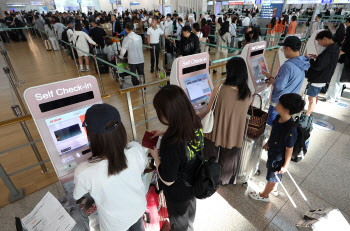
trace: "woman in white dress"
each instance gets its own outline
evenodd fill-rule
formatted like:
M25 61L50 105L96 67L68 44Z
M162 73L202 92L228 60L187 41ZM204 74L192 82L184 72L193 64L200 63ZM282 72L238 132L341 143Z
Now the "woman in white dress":
M84 57L85 58L86 70L87 72L92 70L89 67L89 43L93 45L98 46L86 33L82 31L83 26L80 22L75 25L75 30L72 37L73 44L77 49L78 59L80 67L80 71L84 73L83 62L82 58Z

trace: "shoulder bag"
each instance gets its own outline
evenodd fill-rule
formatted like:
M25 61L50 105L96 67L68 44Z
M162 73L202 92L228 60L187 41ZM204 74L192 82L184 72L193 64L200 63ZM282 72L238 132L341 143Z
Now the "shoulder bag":
M253 96L251 105L249 111L248 109L248 113L251 117L248 126L248 131L247 133L248 137L254 139L259 137L264 133L268 117L268 113L264 112L262 109L262 97L258 94L254 94ZM254 100L254 96L258 96L260 100L260 108L257 108L253 106Z
M221 88L223 84L221 84L217 92L212 105L208 114L203 118L202 123L203 129L203 133L211 133L213 129L214 121L214 113L216 105L220 91Z

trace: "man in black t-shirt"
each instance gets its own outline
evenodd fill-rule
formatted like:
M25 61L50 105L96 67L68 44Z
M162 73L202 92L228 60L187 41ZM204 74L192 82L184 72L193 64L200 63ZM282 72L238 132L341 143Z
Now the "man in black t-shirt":
M190 26L187 25L182 28L182 37L179 44L178 53L179 56L186 56L195 54L200 53L200 44L198 36L193 33Z
M90 30L89 35L98 45L99 43L99 47L96 47L103 49L105 45L104 44L104 40L105 36L107 36L106 32L100 27L99 26L99 22L91 22L91 24L93 28L91 29Z

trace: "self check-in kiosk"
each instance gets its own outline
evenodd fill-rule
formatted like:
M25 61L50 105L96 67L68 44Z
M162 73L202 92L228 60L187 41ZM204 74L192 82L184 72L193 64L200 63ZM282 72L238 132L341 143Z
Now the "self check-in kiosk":
M96 78L92 76L81 77L34 87L27 89L24 93L24 97L43 142L57 175L65 190L67 195L71 197L74 188L73 177L76 166L91 157L91 152L85 128L82 125L87 109L94 104L102 103L99 87Z
M268 87L267 83L265 82L266 78L263 72L269 72L267 66L264 54L265 54L266 42L262 41L263 42L259 42L248 44L244 47L242 51L241 56L246 62L248 69L248 73L249 77L248 80L248 84L249 88L253 94L259 94L262 98L263 102L262 103L262 108L265 108L269 100L271 92L271 87ZM253 105L260 108L260 99L255 97Z
M196 112L200 117L206 114L207 110L207 106L209 102L212 92L213 88L213 84L209 72L209 53L201 53L199 54L182 57L175 59L172 66L170 78L170 83L181 87L185 91L189 98Z

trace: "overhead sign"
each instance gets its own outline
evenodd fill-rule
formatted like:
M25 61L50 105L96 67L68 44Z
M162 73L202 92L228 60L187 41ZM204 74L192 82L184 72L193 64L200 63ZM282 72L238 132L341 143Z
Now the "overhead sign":
M322 4L328 4L333 2L333 0L322 0Z
M7 4L7 7L25 7L25 4Z
M131 2L130 5L140 5L140 3L138 2Z
M30 4L33 5L38 5L39 6L46 5L44 1L30 1Z
M224 1L223 0L222 5L229 5L229 2L228 1Z
M334 129L334 125L327 121L319 119L314 119L314 127L320 130L329 131L335 130Z
M77 0L77 3L81 4L82 2L82 0Z
M274 17L275 17L279 18L281 14L283 6L283 3L264 3L263 2L261 11L260 16L260 18L265 19L271 19Z
M332 3L337 3L335 4L342 3L350 3L350 0L333 0Z
M244 1L229 1L228 5L243 5L244 3Z
M287 4L320 4L322 0L287 0Z

